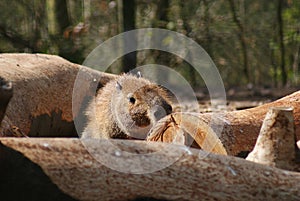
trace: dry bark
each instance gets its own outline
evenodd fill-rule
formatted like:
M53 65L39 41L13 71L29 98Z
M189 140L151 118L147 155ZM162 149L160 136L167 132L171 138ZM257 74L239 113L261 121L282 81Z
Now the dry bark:
M23 184L22 174L15 170L30 168L24 177L31 177L26 182L26 186L40 184L36 191L40 192L42 186L50 186L49 179L40 181L40 177L33 176L40 169L64 194L79 200L131 200L143 197L167 200L282 200L299 200L300 194L300 173L286 171L266 166L230 156L208 154L204 151L166 143L155 143L139 141L109 140L91 140L82 142L77 139L9 138L0 138L0 163L5 164L9 163L12 167L3 172L3 165L0 166L0 178L11 181L3 185L7 189L13 189ZM124 172L115 171L94 160L98 156L105 156L112 161L116 161L114 168L122 168ZM156 152L164 150L153 159L144 154L141 160L145 159L146 163L140 163L137 167L132 155L126 153L142 154ZM171 161L171 165L154 172L134 174L136 167L141 168L146 172L167 161ZM17 193L22 194L26 189L19 188ZM127 152L116 152L116 147ZM85 147L89 147L89 153ZM9 195L6 191L2 193ZM32 164L37 164L33 168Z
M185 113L175 113L166 117L159 122L156 127L153 128L148 138L149 141L155 141L172 142L180 132L185 134L188 133L192 135L198 145L203 149L217 153L233 155L238 155L244 152L249 152L253 149L261 127L264 118L269 108L274 107L294 107L295 131L298 140L300 137L300 90L290 95L276 101L253 108L239 111L214 113L197 114ZM190 140L186 140L185 144L191 144ZM225 149L226 153L223 151L222 144ZM221 145L218 139L216 136L221 140Z
M90 90L96 87L91 84L102 86L114 76L112 75L98 72L86 67L71 63L57 56L37 54L0 54L0 76L12 82L14 88L13 97L8 106L1 129L0 136L3 135L9 136L13 134L13 127L17 127L24 135L33 136L77 136L73 122L72 107L72 98L75 81L79 72L84 72L82 78L81 82L76 82L77 85L81 85L81 91L76 91L75 104L80 105L86 98L86 96L91 96L94 91ZM76 114L81 108L73 108L76 118ZM98 82L92 82L94 78Z

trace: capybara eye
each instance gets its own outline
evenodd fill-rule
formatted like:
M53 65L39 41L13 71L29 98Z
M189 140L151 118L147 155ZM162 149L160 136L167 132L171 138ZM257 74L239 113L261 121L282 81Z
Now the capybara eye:
M135 104L136 100L133 95L133 93L129 93L128 95L127 93L127 98L131 104Z
M136 100L135 99L134 97L130 97L129 100L130 103L134 104Z

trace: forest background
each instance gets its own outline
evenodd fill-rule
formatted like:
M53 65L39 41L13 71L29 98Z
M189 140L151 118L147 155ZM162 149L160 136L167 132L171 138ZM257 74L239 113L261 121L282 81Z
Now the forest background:
M81 64L90 52L101 43L122 32L134 29L154 27L166 29L178 32L191 38L203 47L215 63L221 75L226 89L237 86L270 88L279 87L300 87L300 0L294 0L192 0L185 1L175 0L118 0L114 1L104 0L5 0L0 2L0 53L12 52L43 53L59 55L70 61ZM143 50L135 53L128 58L124 57L115 62L108 71L114 73L128 72L132 67L152 63L166 65L181 73L190 83L194 87L200 87L204 86L202 79L185 60L168 53L151 50Z

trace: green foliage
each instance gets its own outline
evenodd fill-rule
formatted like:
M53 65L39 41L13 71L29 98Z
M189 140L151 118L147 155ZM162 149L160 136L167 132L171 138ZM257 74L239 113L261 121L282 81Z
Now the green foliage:
M173 0L136 0L136 28L159 27L179 32L193 39L205 49L212 58L219 70L226 86L239 85L244 85L250 82L256 85L273 85L281 82L282 71L280 67L281 59L285 61L289 85L299 85L298 77L300 70L300 0L286 0L283 5L282 12L285 55L282 59L279 36L279 25L277 20L278 0L272 1L249 0L233 1L236 16L234 20L229 0L191 0L187 1ZM39 52L60 55L73 62L81 63L88 54L100 43L120 33L122 20L120 16L119 0L1 0L0 5L0 52ZM155 51L142 51L138 53L137 64L141 65L154 62L172 67L180 72L195 86L204 85L202 78L192 71L190 66L181 58ZM249 79L245 73L245 58L243 54L246 47L247 66L249 73ZM118 68L122 62L118 61L112 65ZM245 47L241 45L241 35L245 43ZM168 37L164 40L168 44ZM111 72L117 72L111 68Z

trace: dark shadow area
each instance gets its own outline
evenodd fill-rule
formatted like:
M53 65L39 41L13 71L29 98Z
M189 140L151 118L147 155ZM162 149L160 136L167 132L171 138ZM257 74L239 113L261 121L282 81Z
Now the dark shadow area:
M12 149L7 147L0 143L0 190L1 200L6 201L76 201L73 198L63 193L48 177L39 166L35 164L25 157L20 153Z
M243 151L239 152L236 156L236 157L243 158L245 159L248 155L250 152L251 151Z
M12 84L11 82L4 79L5 78L0 77L0 123L1 123L4 117L7 106L9 102L13 95L13 89Z
M33 137L78 137L74 124L74 121L70 122L63 120L62 121L61 112L60 110L58 113L54 112L51 113L51 116L44 114L32 119L31 128L29 134L28 132L28 136Z

